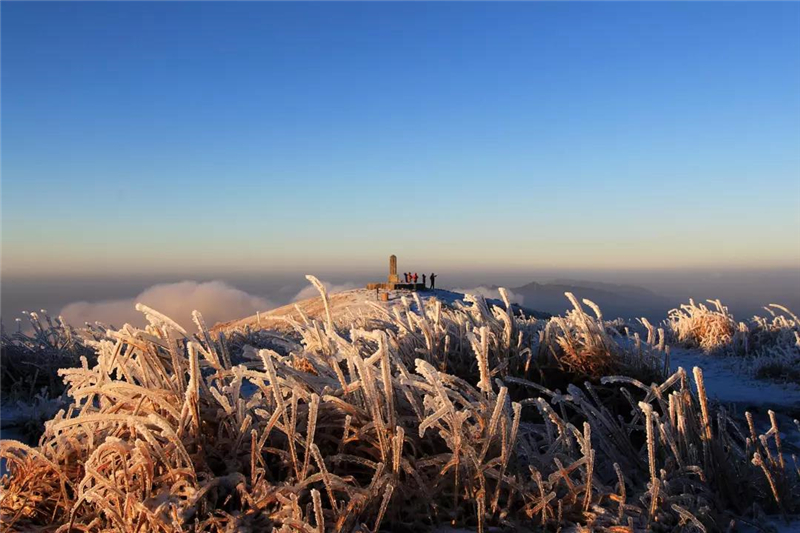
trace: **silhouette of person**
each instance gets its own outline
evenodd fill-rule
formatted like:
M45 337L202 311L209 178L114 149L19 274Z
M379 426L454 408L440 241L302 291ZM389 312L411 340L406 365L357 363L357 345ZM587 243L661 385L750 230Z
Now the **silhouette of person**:
M408 283L408 273L406 272L404 272L405 283Z
M422 276L423 288L427 288L426 281L426 276L424 273Z
M435 289L435 280L437 276L435 273L431 273L430 277L431 287L429 288L434 289Z
M414 284L417 284L418 280L418 274L415 272L413 276L413 280Z

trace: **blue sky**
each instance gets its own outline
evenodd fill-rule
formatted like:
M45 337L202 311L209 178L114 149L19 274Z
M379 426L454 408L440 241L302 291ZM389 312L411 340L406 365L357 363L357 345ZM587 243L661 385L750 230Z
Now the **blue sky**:
M800 3L308 3L2 2L2 237L4 274L250 271L382 267L389 252L444 269L561 268L800 267Z

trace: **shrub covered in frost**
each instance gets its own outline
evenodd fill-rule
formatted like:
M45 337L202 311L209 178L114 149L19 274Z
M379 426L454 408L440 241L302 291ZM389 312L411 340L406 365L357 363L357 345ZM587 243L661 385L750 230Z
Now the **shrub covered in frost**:
M2 383L2 402L15 401L32 402L37 397L51 399L59 397L65 390L64 383L57 373L60 368L79 366L81 357L87 357L93 364L95 352L85 341L103 337L104 330L103 326L88 326L80 331L66 324L61 316L53 320L44 309L40 312L25 313L30 323L30 331L22 331L22 319L17 319L16 329L9 333L4 326L0 332L0 379Z
M769 318L756 316L745 322L737 322L720 300L709 301L716 308L710 309L702 304L697 305L691 299L689 305L682 305L680 310L671 310L667 325L673 341L687 348L699 348L707 353L715 355L730 355L744 357L743 370L751 373L757 378L800 383L800 319L785 307L773 303L764 308L769 314Z
M10 531L54 526L62 531L223 531L279 529L285 531L361 531L426 529L445 522L466 527L552 528L568 525L607 530L706 531L727 529L732 519L800 511L799 470L788 465L774 416L770 430L759 436L750 416L742 426L706 400L700 368L688 375L683 369L651 385L628 375L582 381L598 370L632 370L639 376L662 371L660 342L632 341L609 334L598 309L591 318L576 301L574 312L550 325L473 298L471 305L449 310L435 300L408 302L350 330L335 326L329 311L321 321L303 316L281 350L233 344L223 336L213 339L199 314L194 315L199 330L192 334L156 311L140 305L150 324L143 331L129 326L109 331L95 344L98 363L61 371L73 404L50 420L37 447L2 440L0 453L10 472L1 479L0 520Z
M708 353L720 351L730 347L735 341L741 343L744 337L742 328L746 328L745 324L737 324L727 307L723 306L719 300L708 300L715 308L710 308L704 304L696 304L693 299L688 304L684 304L678 309L674 309L669 312L667 323L675 341L688 348L699 348Z

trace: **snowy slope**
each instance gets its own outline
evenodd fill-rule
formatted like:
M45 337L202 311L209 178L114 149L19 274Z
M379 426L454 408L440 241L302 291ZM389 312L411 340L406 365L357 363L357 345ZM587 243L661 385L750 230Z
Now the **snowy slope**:
M321 297L315 297L290 304L246 318L217 324L211 330L216 331L240 330L245 328L285 330L290 329L285 319L289 317L299 321L301 317L297 306L308 316L317 319L324 318L325 312ZM379 300L375 291L364 289L353 289L329 295L331 311L334 320L344 319L352 315L377 316L379 312L374 308L375 304L390 311L393 306L402 305L403 295L413 304L413 292L405 290L388 291L390 301L384 302ZM437 289L418 292L419 297L424 301L434 297L446 305L466 304L463 293ZM524 312L526 315L538 318L547 318L551 315L511 304L515 310ZM490 305L505 306L500 300L486 299Z
M703 371L704 380L709 398L725 403L733 403L759 406L779 406L800 409L800 387L790 383L784 384L753 379L738 364L737 358L731 357L717 357L705 354L698 350L691 350L672 347L670 363L673 370L683 366L689 373L694 366L699 366Z

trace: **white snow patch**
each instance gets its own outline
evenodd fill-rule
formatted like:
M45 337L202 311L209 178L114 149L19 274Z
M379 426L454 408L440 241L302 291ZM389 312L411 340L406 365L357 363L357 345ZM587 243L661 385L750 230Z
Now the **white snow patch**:
M697 350L684 349L672 347L670 357L670 364L673 371L682 366L690 374L693 367L697 366L702 369L705 386L709 398L724 402L746 403L754 405L775 405L795 407L800 408L800 387L790 383L784 384L754 379L741 370L741 366L735 358L717 357L705 354Z

